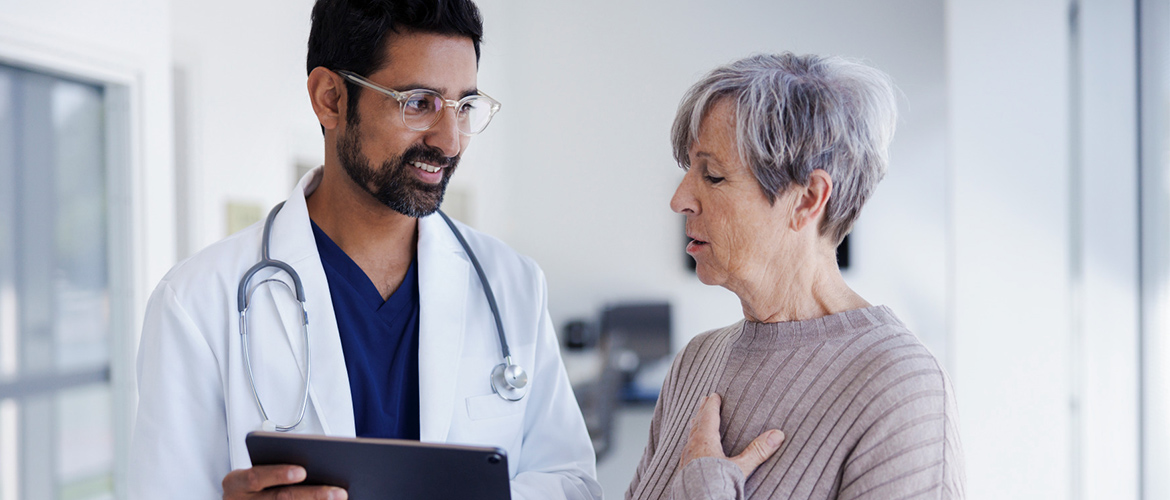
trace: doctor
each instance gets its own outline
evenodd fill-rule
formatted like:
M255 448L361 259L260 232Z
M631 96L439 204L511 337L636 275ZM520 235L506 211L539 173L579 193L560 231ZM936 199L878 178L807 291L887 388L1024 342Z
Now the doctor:
M298 485L305 473L297 466L251 467L244 440L246 433L266 427L311 434L387 437L502 447L507 453L514 499L600 498L592 448L560 358L546 302L546 285L540 268L499 241L460 224L450 227L437 212L446 186L471 138L485 127L499 105L476 87L481 25L478 9L470 0L320 0L314 5L308 56L310 100L324 132L325 164L306 175L268 223L257 224L213 245L174 267L157 286L148 305L140 348L138 372L140 400L131 449L130 498L345 498L344 490ZM475 264L454 230L456 226L477 258L495 299L506 340L502 340ZM239 283L261 258L264 245L270 259L288 264L293 273L268 265L249 277L240 296ZM517 366L506 373L511 385L494 387L492 377L509 363ZM251 75L240 73L239 85L263 84ZM303 284L304 316L292 274ZM247 315L242 321L237 302L247 301Z

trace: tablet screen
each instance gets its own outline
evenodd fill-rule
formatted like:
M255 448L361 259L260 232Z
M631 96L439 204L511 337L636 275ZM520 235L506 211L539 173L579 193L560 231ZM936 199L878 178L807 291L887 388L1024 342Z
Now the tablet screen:
M450 500L473 498L489 500L509 500L510 494L507 459L504 450L494 448L427 443L407 440L332 437L256 431L247 434L246 443L253 465L296 464L307 470L306 484L334 485L347 489L350 499L419 499Z

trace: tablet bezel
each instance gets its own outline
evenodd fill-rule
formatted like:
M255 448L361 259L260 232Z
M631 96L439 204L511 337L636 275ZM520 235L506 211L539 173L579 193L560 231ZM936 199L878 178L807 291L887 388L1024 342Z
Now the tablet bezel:
M348 490L352 499L396 497L401 498L454 499L477 498L488 500L510 500L509 476L506 452L499 448L422 442L410 440L341 437L258 431L252 431L245 439L253 465L295 464L306 468L307 477L303 484L321 484L339 486Z

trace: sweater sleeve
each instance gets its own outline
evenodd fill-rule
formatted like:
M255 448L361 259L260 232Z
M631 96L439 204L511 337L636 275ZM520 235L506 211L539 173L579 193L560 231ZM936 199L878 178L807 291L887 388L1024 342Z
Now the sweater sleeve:
M743 500L745 496L744 490L745 478L739 467L729 460L712 457L703 457L691 461L676 474L671 483L669 494L670 500Z
M888 361L886 370L875 377L881 380L865 412L870 422L864 435L845 462L839 486L838 498L844 500L890 498L963 499L964 495L963 457L958 434L957 411L952 388L945 374L934 359L928 356L907 356Z

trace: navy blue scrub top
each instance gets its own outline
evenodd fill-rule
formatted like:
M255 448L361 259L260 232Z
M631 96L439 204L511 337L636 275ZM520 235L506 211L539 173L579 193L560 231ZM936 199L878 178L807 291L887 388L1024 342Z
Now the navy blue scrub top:
M312 227L331 295L350 384L357 436L419 440L419 293L417 257L411 264L401 285L384 301L372 281L358 265L313 222Z

